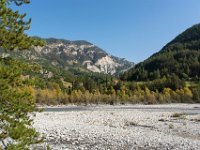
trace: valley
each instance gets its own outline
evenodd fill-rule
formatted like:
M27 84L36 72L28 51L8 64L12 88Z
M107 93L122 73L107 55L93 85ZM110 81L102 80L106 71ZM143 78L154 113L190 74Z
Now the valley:
M90 0L84 1L47 1L11 0L0 0L0 150L127 150L131 149L142 150L200 150L200 24L198 19L199 3L191 1L155 2L103 0L99 1ZM34 24L29 16L33 17ZM30 7L24 8L31 3Z

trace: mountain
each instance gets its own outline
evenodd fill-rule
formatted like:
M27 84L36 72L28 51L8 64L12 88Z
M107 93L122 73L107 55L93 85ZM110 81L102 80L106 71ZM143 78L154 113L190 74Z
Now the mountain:
M144 61L136 65L131 69L123 74L121 77L123 80L127 80L131 81L134 80L139 81L143 81L152 80L164 77L176 75L177 76L181 79L188 80L199 80L200 78L200 24L196 24L185 31L179 35L174 39L163 47L160 51L154 54L150 57Z
M35 47L30 50L21 51L20 53L18 52L12 52L7 55L11 55L15 57L22 58L38 62L41 64L50 64L59 68L61 68L67 70L74 68L78 68L83 70L86 71L90 71L99 73L112 74L118 74L125 71L133 66L133 63L130 62L120 58L110 55L103 50L96 46L86 41L71 41L62 39L48 38L50 39L45 39L47 44L43 47Z

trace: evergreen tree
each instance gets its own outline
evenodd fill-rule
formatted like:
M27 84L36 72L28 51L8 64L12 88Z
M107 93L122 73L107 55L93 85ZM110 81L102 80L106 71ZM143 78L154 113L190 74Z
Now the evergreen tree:
M21 76L22 71L28 67L16 61L9 58L0 58L0 143L0 149L11 150L28 150L32 145L36 144L42 140L39 135L32 126L32 113L38 110L32 96L28 90L21 90L25 88L24 87L23 80ZM27 49L34 45L40 45L44 44L43 42L32 38L23 33L24 31L29 29L31 20L24 21L26 14L21 14L17 11L13 11L9 6L11 3L15 3L18 6L29 3L29 0L0 0L0 49L6 50L20 50Z
M31 125L32 121L31 117L31 113L37 111L36 105L29 90L24 90L25 85L23 84L23 80L21 77L22 70L28 67L15 61L11 59L7 59L3 58L5 59L0 59L0 139L5 150L25 150L30 148L28 147L41 141L39 135Z
M13 11L12 9L8 7L10 3L14 3L13 2L18 6L29 3L29 0L1 0L0 3L0 48L4 49L5 50L13 50L17 49L20 50L27 49L34 45L42 45L44 44L43 41L38 40L30 37L25 34L24 35L24 31L29 29L30 27L31 19L30 19L27 21L24 20L26 16L26 14L21 14L17 11Z

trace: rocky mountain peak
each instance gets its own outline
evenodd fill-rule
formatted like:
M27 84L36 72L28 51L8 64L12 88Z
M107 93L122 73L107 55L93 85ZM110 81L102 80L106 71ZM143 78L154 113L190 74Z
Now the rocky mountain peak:
M133 63L117 57L110 55L100 48L86 41L78 40L80 41L72 41L61 39L49 38L51 39L46 39L47 43L46 46L42 47L35 47L30 50L24 51L20 53L14 53L18 55L17 56L17 57L21 57L39 62L51 63L51 65L58 66L56 67L67 69L71 67L80 67L84 68L93 72L96 72L110 74L118 74L132 67Z

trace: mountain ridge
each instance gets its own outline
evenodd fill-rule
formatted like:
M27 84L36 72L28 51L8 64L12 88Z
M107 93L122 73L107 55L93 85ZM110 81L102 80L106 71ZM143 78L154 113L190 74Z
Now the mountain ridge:
M200 24L196 24L186 30L177 36L171 41L164 46L160 51L155 53L151 56L142 62L136 65L121 76L122 79L131 81L134 80L139 81L143 81L152 80L164 77L176 75L177 76L181 79L188 80L199 80L200 76Z
M67 70L70 68L75 67L80 67L93 72L103 73L107 74L116 75L121 73L132 67L135 64L122 58L119 58L111 55L102 49L89 42L84 40L80 40L72 41L63 39L51 38L47 38L43 40L45 40L47 44L43 47L35 47L28 50L17 52L9 52L8 54L14 57L22 58L39 62L40 63L47 62L45 63L50 63L55 66ZM40 37L35 37L38 38Z

